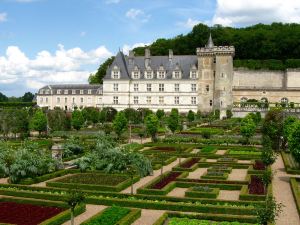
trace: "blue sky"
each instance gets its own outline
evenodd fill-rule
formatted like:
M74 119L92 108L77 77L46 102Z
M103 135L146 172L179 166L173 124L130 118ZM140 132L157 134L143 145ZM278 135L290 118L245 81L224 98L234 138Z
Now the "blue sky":
M257 23L270 23L274 21L287 22L300 22L300 0L286 0L283 5L282 0L254 0L250 2L242 0L99 0L0 0L0 91L10 96L20 96L26 91L34 92L43 85L53 83L86 83L88 75L96 70L101 62L117 52L120 47L126 52L133 47L148 44L161 37L166 38L189 32L195 24L201 22L209 25L218 24L240 27Z

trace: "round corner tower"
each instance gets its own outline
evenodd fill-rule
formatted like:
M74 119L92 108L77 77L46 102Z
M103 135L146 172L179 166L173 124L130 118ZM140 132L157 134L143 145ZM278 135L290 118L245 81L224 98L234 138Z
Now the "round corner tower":
M199 103L198 107L200 111L208 113L218 109L220 112L220 118L226 117L226 110L232 108L233 101L232 96L233 68L233 59L235 52L234 46L214 46L213 41L211 35L206 46L202 48L197 48L198 63L199 81L198 79L199 85Z

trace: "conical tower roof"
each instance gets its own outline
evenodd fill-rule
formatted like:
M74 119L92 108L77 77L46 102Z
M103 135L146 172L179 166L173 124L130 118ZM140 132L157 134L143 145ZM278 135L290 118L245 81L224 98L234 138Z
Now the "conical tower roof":
M212 39L211 32L206 46L208 48L213 48L214 46L214 44Z

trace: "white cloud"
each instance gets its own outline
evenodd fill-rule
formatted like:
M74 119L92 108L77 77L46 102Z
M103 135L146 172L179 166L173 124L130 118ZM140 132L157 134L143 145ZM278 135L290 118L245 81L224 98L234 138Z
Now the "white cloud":
M142 23L148 22L149 18L150 20L151 15L146 14L143 10L139 9L137 9L131 8L131 9L127 11L125 15L126 15L127 18L134 20L144 22Z
M284 22L291 23L295 22L296 23L300 22L300 0L263 0L265 1L257 0L246 1L242 0L217 0L217 8L214 16L212 20L212 24L221 24L225 26L242 26L255 24L260 23Z
M128 55L129 51L137 47L143 47L148 46L151 44L149 43L136 43L132 45L125 44L122 49L123 53Z
M0 23L3 22L7 21L7 13L3 12L1 13L0 14Z
M53 55L48 50L41 51L32 59L28 58L24 52L22 52L20 48L16 46L10 46L8 47L4 56L0 56L0 90L4 87L9 92L15 89L15 86L21 86L23 92L34 89L35 90L49 83L86 83L89 75L101 62L113 54L104 46L99 46L98 48L88 51L84 51L78 47L70 49L65 49L63 45L59 44L57 49ZM94 66L93 70L87 69ZM22 90L15 90L15 92L21 91Z
M194 27L196 25L202 22L199 20L195 20L191 18L188 18L188 20L184 22L181 22L177 23L177 25L182 27L190 29Z
M105 3L108 4L116 4L120 3L121 0L106 0Z

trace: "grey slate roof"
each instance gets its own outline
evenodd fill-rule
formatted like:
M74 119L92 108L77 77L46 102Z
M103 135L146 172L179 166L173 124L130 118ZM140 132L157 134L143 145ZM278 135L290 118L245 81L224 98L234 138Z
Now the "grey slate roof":
M156 72L162 64L166 72L166 79L172 79L172 73L178 65L182 73L182 79L189 79L190 75L190 71L193 66L197 66L198 62L197 61L197 55L173 55L172 60L169 60L169 56L150 56L150 68L154 71L154 75L153 79L156 79ZM111 65L107 70L106 75L104 79L111 79L111 72L115 65L120 69L120 75L121 73L120 79L131 79L131 75L136 65L142 73L140 79L144 79L144 71L146 70L145 65L145 56L133 56L133 64L129 65L129 57L124 55L121 51L116 55L115 59Z
M52 91L53 94L57 94L57 90L61 90L61 95L64 95L64 90L68 90L68 94L72 94L72 90L75 90L75 94L78 95L80 94L80 90L83 90L83 94L88 94L88 90L91 90L91 94L94 95L98 94L102 94L103 89L103 85L101 84L94 85L86 84L55 84L53 85L48 85L43 87L39 90L39 94L40 94L40 90L48 90Z

